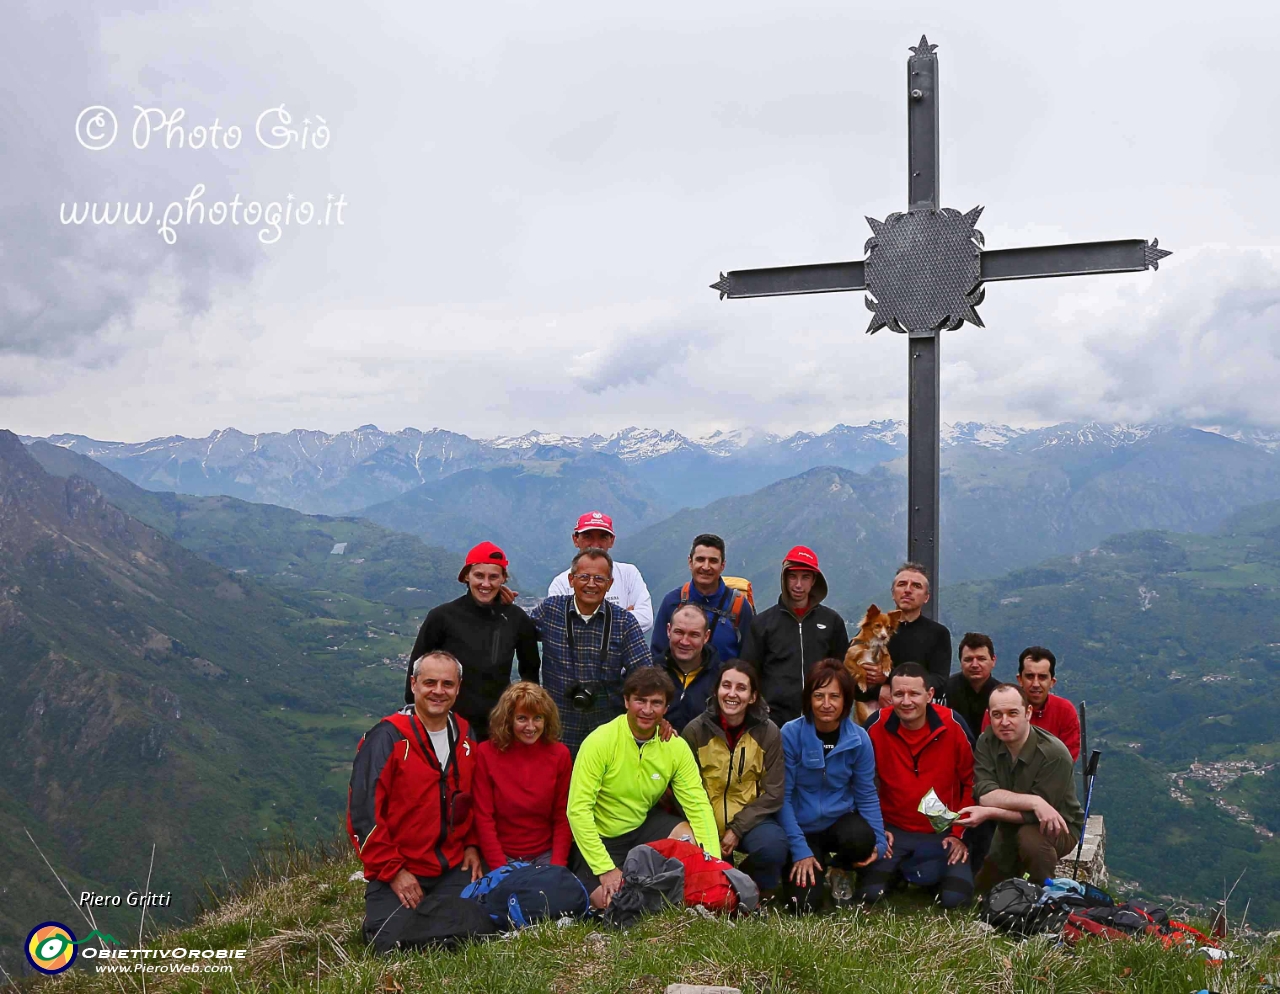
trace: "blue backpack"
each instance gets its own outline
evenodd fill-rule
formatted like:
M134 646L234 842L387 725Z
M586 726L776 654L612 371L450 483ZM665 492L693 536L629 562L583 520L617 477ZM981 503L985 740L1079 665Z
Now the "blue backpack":
M558 918L564 915L581 917L589 911L589 896L583 883L565 867L556 865L536 866L521 862L513 862L497 868L464 889L461 896L475 900L483 906L497 926L522 928L548 918Z

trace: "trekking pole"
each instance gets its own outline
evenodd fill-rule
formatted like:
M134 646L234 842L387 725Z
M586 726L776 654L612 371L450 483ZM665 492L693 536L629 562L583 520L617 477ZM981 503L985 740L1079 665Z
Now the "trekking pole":
M1082 699L1077 707L1080 730L1080 755L1085 756L1089 755L1088 749L1087 726L1087 715L1086 702ZM1082 763L1082 790L1087 790L1088 784L1084 765Z
M1094 784L1101 753L1095 749L1091 754L1085 770L1086 790L1084 810L1084 817L1073 870L1073 880L1077 879L1082 852L1086 834Z

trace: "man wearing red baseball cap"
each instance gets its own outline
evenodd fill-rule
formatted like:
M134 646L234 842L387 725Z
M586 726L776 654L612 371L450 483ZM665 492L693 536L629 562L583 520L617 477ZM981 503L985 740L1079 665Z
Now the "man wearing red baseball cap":
M820 660L828 658L843 659L849 640L844 620L836 611L821 604L828 592L827 583L820 569L817 555L807 546L795 546L784 556L780 581L781 593L777 604L758 614L751 621L740 652L742 658L755 664L761 676L761 695L768 705L771 719L780 726L801 716L802 690L808 672Z
M411 652L405 692L406 703L413 704L411 683L414 662L421 656L440 649L453 655L463 666L463 677L454 710L466 718L478 740L487 738L489 713L510 681L513 655L518 658L521 679L538 682L540 667L536 626L518 605L504 603L500 593L507 579L508 561L502 549L491 542L481 542L468 552L457 579L468 588L462 596L433 608L426 616Z
M650 594L639 570L634 565L614 559L613 564L613 585L606 596L608 602L632 612L642 631L648 631L653 625L653 608ZM590 511L580 516L571 538L578 552L590 548L601 548L610 552L616 539L612 517L599 511ZM548 589L547 597L568 595L572 592L569 580L569 571L565 570L553 579Z

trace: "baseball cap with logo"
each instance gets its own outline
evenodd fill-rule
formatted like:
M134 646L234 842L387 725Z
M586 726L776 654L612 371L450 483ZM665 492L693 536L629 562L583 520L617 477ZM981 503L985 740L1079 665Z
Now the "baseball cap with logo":
M784 556L783 567L784 571L791 570L810 570L820 573L818 558L810 548L802 546L795 546Z
M584 514L578 519L575 529L575 535L586 531L598 530L606 532L611 535L615 535L612 518L598 511L593 511Z
M469 570L472 565L483 564L499 565L506 572L509 565L507 558L502 549L492 542L482 542L471 549L467 554L464 565L458 576L459 582L466 583Z

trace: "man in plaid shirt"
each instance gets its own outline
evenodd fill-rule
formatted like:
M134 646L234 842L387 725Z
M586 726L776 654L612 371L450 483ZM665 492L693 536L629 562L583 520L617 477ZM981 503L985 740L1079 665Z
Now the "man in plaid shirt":
M559 710L562 727L561 739L574 754L589 732L618 716L623 710L621 690L624 678L631 669L651 663L651 655L643 637L642 629L631 612L608 603L605 597L612 584L613 561L604 549L590 547L575 554L568 576L573 594L548 597L530 612L542 644L541 682L554 699Z

